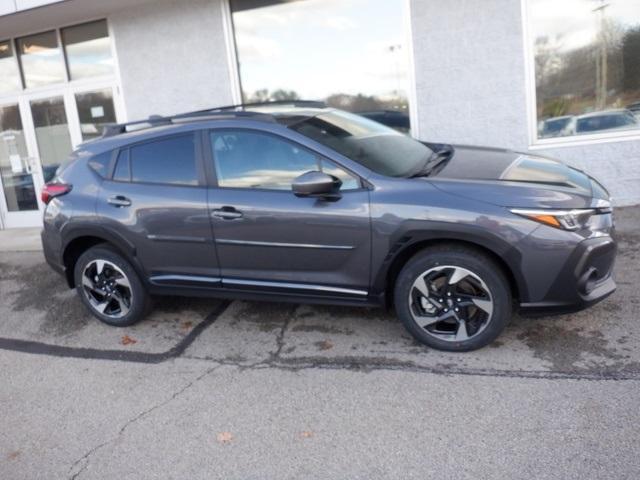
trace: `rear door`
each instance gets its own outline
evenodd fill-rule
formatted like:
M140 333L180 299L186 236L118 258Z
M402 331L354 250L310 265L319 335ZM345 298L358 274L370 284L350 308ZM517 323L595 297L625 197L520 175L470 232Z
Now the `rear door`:
M246 129L217 129L209 132L208 137L210 172L216 183L208 192L212 223L224 287L246 290L275 290L290 294L347 296L364 298L368 293L371 243L370 236L369 195L358 177L326 158L283 137L263 131ZM339 177L343 182L340 199L333 201L314 198L298 198L291 191L292 180L301 174L313 170L321 170Z
M219 271L208 213L206 181L201 160L201 141L200 132L187 132L146 141L119 150L111 179L103 182L97 206L98 213L108 225L135 247L137 256L155 284L206 286L219 285Z

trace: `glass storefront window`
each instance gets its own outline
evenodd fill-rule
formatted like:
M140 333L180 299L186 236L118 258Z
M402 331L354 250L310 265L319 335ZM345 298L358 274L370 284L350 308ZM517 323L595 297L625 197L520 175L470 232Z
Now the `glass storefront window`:
M19 54L26 88L36 87L56 83L60 83L66 81L66 75L64 62L62 53L57 40L57 36L55 31L50 31L17 39L17 46Z
M14 91L20 90L21 86L20 76L16 59L14 56L11 41L2 41L0 44L0 94L13 92Z
M380 119L392 118L397 128L407 130L409 126L408 93L408 67L405 28L404 24L406 0L353 0L343 1L309 0L288 1L276 0L232 0L231 5L240 75L244 102L301 99L322 100L333 106L356 112L363 112L371 118Z
M614 132L640 131L640 2L633 0L530 0L531 27L533 32L538 129L538 138L565 137Z
M114 69L106 21L103 20L61 29L62 40L65 50L71 80L112 74Z
M111 89L102 89L104 90L80 93L75 95L83 142L101 135L103 126L108 123L115 123L116 119Z
M33 178L27 166L27 160L28 154L18 104L0 106L0 176L7 208L9 212L36 210L38 208Z
M54 97L49 99L39 100L31 102L31 108L42 169L45 183L53 179L57 169L68 156L72 150L72 148L63 97Z

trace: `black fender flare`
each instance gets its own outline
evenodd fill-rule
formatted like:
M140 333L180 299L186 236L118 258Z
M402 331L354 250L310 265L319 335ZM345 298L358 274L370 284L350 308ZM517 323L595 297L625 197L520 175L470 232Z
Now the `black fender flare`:
M63 261L69 245L76 240L83 237L91 237L98 238L112 245L121 252L132 265L137 272L143 282L146 283L147 279L145 271L137 257L137 250L135 245L114 229L107 226L90 224L74 224L65 226L61 232L62 243ZM73 282L69 276L74 272L67 272L67 279L71 287Z
M379 293L386 291L388 274L397 261L405 256L407 252L415 251L418 246L427 243L437 242L456 241L478 247L491 253L507 268L510 278L515 284L518 294L522 298L528 298L528 289L527 282L521 272L521 254L513 244L483 228L466 224L454 224L446 222L430 222L430 228L425 228L423 224L419 229L403 229L391 236L389 252L373 275L372 284L372 291Z

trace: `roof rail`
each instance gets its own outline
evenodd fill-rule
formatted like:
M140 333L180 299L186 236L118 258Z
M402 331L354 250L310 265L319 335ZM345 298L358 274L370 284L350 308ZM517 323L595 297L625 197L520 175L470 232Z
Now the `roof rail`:
M115 123L107 124L103 127L102 138L106 138L126 133L130 131L138 130L177 123L176 121L184 121L190 119L213 117L255 117L269 121L275 121L271 115L264 113L257 112L239 111L238 112L228 111L202 110L203 111L189 112L168 116L151 115L147 119L117 124ZM130 128L137 126L141 128Z
M255 117L269 121L275 121L272 116L264 112L254 112L246 109L253 107L273 105L289 105L296 107L325 108L327 105L320 101L296 100L284 100L278 101L258 102L217 107L168 116L150 115L147 119L123 123L106 124L103 128L102 138L111 137L131 131L129 127L141 126L140 129L172 124L177 120L187 120L191 118L208 117L238 117L242 116Z
M254 107L271 106L269 105L280 106L305 107L312 108L326 108L327 106L326 102L315 100L271 100L273 101L252 102L241 104L231 105L210 109L216 111L243 109Z

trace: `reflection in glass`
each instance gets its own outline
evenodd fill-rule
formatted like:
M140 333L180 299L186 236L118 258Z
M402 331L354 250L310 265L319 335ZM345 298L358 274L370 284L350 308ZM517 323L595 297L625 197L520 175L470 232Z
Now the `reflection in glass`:
M640 129L640 2L628 0L531 0L532 29L534 36L538 132L540 138L560 137Z
M223 187L273 189L280 190L290 190L293 180L297 177L307 172L320 170L318 157L310 152L273 136L249 131L221 131L211 133L211 143L214 153L214 161L218 185Z
M21 89L21 82L18 68L16 60L13 54L13 50L10 41L0 42L0 94L16 91Z
M39 153L45 182L52 180L57 169L70 153L72 149L63 99L61 96L48 99L35 101L31 102L31 109L36 135Z
M62 52L58 45L56 33L55 30L17 39L17 46L25 82L27 88L62 82L66 81L66 75Z
M113 123L116 121L111 89L105 89L97 91L81 93L75 95L83 141L86 141L98 137L102 134L102 127L108 123Z
M386 0L382 1L360 0L339 1L309 0L290 2L274 1L232 0L233 19L244 101L311 99L323 100L336 107L352 111L363 112L382 120L391 119L398 128L406 130L408 123L407 87L408 83L407 53L403 20L406 0ZM397 115L384 115L388 111L401 113L405 119L398 122Z
M62 41L65 49L71 80L112 74L114 69L106 21L98 21L61 29Z
M32 175L27 170L27 159L28 155L18 105L0 106L0 175L7 207L9 212L34 210L38 208Z

